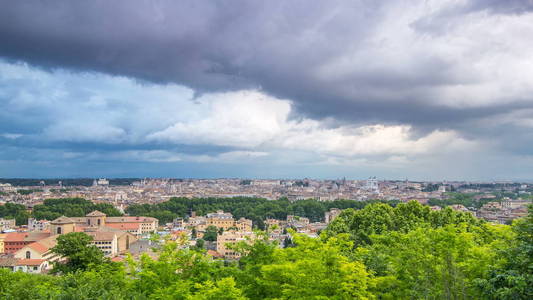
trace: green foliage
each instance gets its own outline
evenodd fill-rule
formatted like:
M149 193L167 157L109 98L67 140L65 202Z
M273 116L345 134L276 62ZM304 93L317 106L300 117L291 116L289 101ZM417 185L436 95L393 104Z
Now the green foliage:
M295 215L309 218L313 222L323 220L325 212L332 208L346 209L347 208L355 208L359 209L370 203L385 202L395 206L398 201L384 201L376 200L368 201L340 200L324 202L312 199L302 200L291 202L287 199L269 200L261 198L239 197L232 198L172 198L168 201L161 203L152 205L148 204L134 204L129 206L126 211L128 214L136 216L149 216L157 218L162 223L166 223L170 222L177 217L185 218L191 210L196 212L200 216L218 210L223 210L231 213L237 218L245 217L252 220L254 225L258 228L265 229L263 221L267 218L285 219L289 215Z
M439 186L439 184L435 184L427 183L429 184L425 184L422 190L424 192L432 192L438 190Z
M15 218L17 225L27 225L27 219L31 217L41 220L53 220L63 215L70 217L77 217L84 216L91 211L98 210L109 216L119 216L123 215L111 204L103 203L95 204L88 200L81 198L62 198L58 199L46 199L43 204L35 205L31 214L27 211L25 206L20 204L8 203L4 205L0 205L0 217L8 219Z
M44 190L38 189L18 189L17 192L18 194L23 195L27 195L31 194L35 192L41 192Z
M198 251L199 250L200 250L204 248L205 244L205 240L203 239L197 239L196 241L196 245L195 245Z
M39 219L53 220L63 215L70 217L78 217L83 216L92 211L97 210L102 212L109 216L120 216L122 215L112 204L102 203L95 204L88 200L81 198L60 198L58 199L46 199L43 204L34 206L33 213L34 218Z
M447 199L431 199L428 201L428 205L433 206L437 206L444 207L457 204L460 204L468 208L469 207L479 208L488 202L499 201L499 200L492 198L482 198L478 200L474 199L475 194L455 193L446 193Z
M92 265L98 266L109 262L104 256L102 251L95 246L91 245L92 237L82 232L74 232L61 235L57 238L57 244L50 251L66 259L66 262L55 262L53 272L56 273L71 273L80 270L87 270Z
M203 238L206 241L216 241L217 239L218 230L216 226L211 225L207 227L204 235Z
M29 213L26 211L26 207L23 205L11 203L7 203L3 205L0 205L0 218L11 219L16 219L16 224L19 225L23 225L27 224L27 218L29 217Z
M510 247L499 250L496 254L501 256L504 260L503 264L492 267L488 278L482 278L478 280L478 284L482 287L484 294L488 297L494 297L500 299L533 299L533 206L529 206L529 216L523 219L516 220L513 224L512 228L514 235L513 239L509 243Z
M325 232L327 236L334 236L341 233L348 233L357 245L363 245L371 243L371 235L376 234L381 234L393 231L408 232L419 227L437 228L450 224L456 224L465 223L472 226L482 225L483 221L477 219L468 213L454 211L450 208L446 208L439 211L433 211L428 206L424 206L415 201L409 201L411 202L399 204L394 208L388 205L380 203L371 204L360 210L349 209L345 210L330 224Z
M268 242L266 235L251 245L241 244L240 252L247 254L239 262L240 267L236 274L237 280L243 285L244 293L249 299L362 299L373 298L368 290L372 283L372 279L365 266L359 261L352 260L349 256L349 251L354 244L344 235L324 241L297 234L294 238L296 246L291 248L281 249Z
M52 299L56 298L58 291L56 285L59 279L53 276L41 275L33 275L20 272L13 272L6 269L0 268L0 299L26 300L27 299Z
M280 249L265 232L256 232L256 238L252 243L242 242L232 247L243 255L238 262L226 262L212 258L198 247L189 248L184 235L176 241L164 241L158 249L158 260L143 254L137 261L130 257L125 264L112 263L93 253L94 247L87 247L91 240L82 233L73 233L60 236L53 251L68 258L61 276L36 275L0 270L0 299L230 299L234 300L255 299L532 299L533 207L527 218L515 221L512 225L492 225L475 219L470 215L449 210L435 211L414 202L393 207L383 204L372 204L358 211L351 209L344 211L319 238L312 238L289 231L292 246Z
M494 250L495 246L489 240L485 240L468 231L465 225L448 225L440 228L428 228L420 227L405 233L394 231L372 236L372 245L367 248L359 248L358 253L376 276L377 283L374 291L379 297L387 299L457 299L480 298L481 294L475 282L476 278L483 277L487 272L490 265L497 262L498 258Z

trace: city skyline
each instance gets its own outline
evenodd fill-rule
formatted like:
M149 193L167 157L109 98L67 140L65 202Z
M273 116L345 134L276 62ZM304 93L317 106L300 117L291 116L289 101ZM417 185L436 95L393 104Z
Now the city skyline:
M373 176L384 179L483 181L533 181L533 62L529 57L533 49L533 41L523 37L533 35L531 1L417 1L399 0L377 3L366 1L282 2L217 4L207 1L165 1L143 2L117 1L13 3L2 4L0 18L0 178L166 177L179 178L270 178L363 179Z

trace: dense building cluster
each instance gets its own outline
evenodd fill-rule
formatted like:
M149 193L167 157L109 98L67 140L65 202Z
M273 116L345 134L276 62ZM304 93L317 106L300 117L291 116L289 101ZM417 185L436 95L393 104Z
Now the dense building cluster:
M101 250L106 256L114 257L120 254L127 253L131 246L142 236L156 231L158 227L158 220L150 217L109 217L98 211L94 211L83 217L67 217L63 216L49 222L31 220L32 226L25 230L13 231L5 233L0 236L0 253L4 255L0 256L0 266L12 269L37 273L46 272L50 269L51 263L63 259L53 254L50 249L56 245L58 236L74 232L83 232L92 237L92 244Z
M513 220L527 215L527 207L531 202L532 185L511 183L474 184L463 182L441 182L378 181L374 176L365 181L347 180L253 180L231 179L198 180L156 179L132 181L131 185L111 185L107 179L94 180L93 186L63 186L60 181L58 186L45 185L43 180L39 186L14 186L10 184L0 184L0 209L9 210L12 203L20 204L29 212L42 206L45 199L52 197L59 199L77 199L76 203L86 208L99 203L111 209L120 216L110 216L96 210L88 213L84 216L41 219L30 217L26 225L17 224L13 218L0 218L0 253L4 253L0 260L0 266L31 272L40 272L49 270L52 262L61 258L51 256L50 250L55 244L58 236L72 232L83 232L92 237L92 244L99 248L107 256L121 260L127 252L136 255L150 252L153 245L148 235L157 231L164 236L184 235L189 239L189 245L204 248L213 256L231 260L239 259L240 253L234 249L234 245L242 241L251 242L257 237L253 230L257 225L256 221L262 222L260 228L265 228L269 241L275 241L280 248L290 245L293 232L316 238L343 210L333 207L335 199L353 199L357 202L368 199L399 200L403 202L414 200L430 206L432 210L440 210L447 206L456 211L466 212L494 223L508 224ZM253 221L244 217L235 218L232 213L215 208L203 209L203 215L198 215L192 210L169 223L160 225L157 218L151 217L121 215L131 204L152 206L162 204L176 195L194 201L195 197L213 197L212 205L219 199L229 199L233 197L263 197L264 202L272 202L266 199L284 198L287 203L294 203L304 199L314 199L320 203L330 203L322 217L315 214L311 219L296 210L291 214L287 213L277 218L269 216L255 217ZM85 200L71 197L83 197L91 201ZM184 205L181 201L172 205Z

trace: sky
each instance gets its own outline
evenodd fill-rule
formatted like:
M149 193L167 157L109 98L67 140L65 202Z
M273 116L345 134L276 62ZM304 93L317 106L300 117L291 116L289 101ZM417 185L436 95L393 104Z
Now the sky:
M0 0L0 177L54 178L59 177L296 178L369 178L427 180L533 180L533 38L533 0L461 0L243 1L168 0L18 1Z

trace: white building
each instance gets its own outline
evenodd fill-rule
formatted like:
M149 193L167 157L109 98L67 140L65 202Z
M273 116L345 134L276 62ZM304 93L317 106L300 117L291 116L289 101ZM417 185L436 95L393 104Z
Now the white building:
M379 193L379 184L377 179L374 175L374 177L370 177L370 178L366 180L366 186L365 186L367 190L377 193Z

